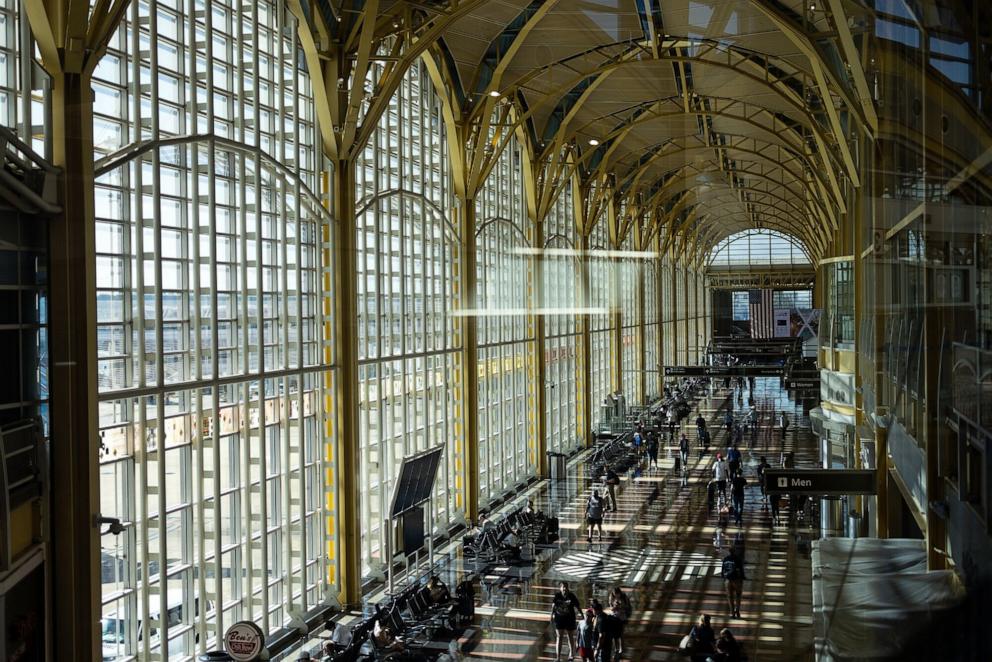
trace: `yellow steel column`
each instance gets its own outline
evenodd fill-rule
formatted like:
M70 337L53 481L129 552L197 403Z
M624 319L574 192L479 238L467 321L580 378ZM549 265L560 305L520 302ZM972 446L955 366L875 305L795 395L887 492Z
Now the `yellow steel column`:
M591 387L591 350L590 315L584 314L579 317L578 321L580 333L579 342L579 373L577 398L578 432L583 445L587 447L593 445L594 441L591 431L592 415L595 404L592 400ZM589 308L591 304L590 289L589 261L587 254L589 247L589 235L584 231L579 234L579 248L580 252L578 277L580 297L578 304L580 308Z
M691 337L690 332L690 318L692 314L689 303L690 299L689 294L689 269L685 266L680 267L682 274L682 292L684 300L683 331L685 340L684 347L684 362L687 366L693 363L690 356Z
M535 461L539 477L550 478L550 469L547 454L548 447L547 438L546 393L546 363L547 357L545 316L540 314L535 316L535 356L533 368L534 439ZM535 298L537 307L543 307L547 299L545 292L543 256L534 263ZM534 221L534 246L540 248L544 247L544 225L542 219Z
M95 280L95 230L92 115L92 94L89 73L63 72L52 76L53 162L63 169L61 200L64 210L50 224L49 317L51 456L51 570L56 598L53 602L54 659L62 660L100 659L100 643L97 632L100 610L99 536L93 518L100 511L98 467Z
M610 268L610 293L609 300L613 310L610 315L612 323L611 344L614 350L611 357L611 387L613 392L624 391L622 364L623 360L622 298L620 288L620 262L618 257L608 257ZM615 251L620 249L620 231L618 215L618 202L612 198L607 207L608 237L609 248Z
M637 372L636 395L637 404L646 404L646 385L645 344L646 331L645 316L645 289L643 281L644 270L638 260L637 267L638 276L633 283L636 288L636 299L635 304L639 311L639 321L636 331L636 354L639 358L639 368Z
M672 343L672 350L671 365L684 365L684 361L680 355L679 330L679 320L678 316L679 312L678 297L678 264L674 258L670 255L671 273L671 298L672 310L671 315L672 323L671 327L673 336Z
M700 355L705 361L706 353L705 355L707 341L706 338L706 305L705 301L706 295L703 270L699 268L696 273L697 301L697 343L699 346Z
M464 466L456 468L456 480L463 480L462 491L465 497L464 513L471 522L478 519L479 503L478 394L479 375L478 348L478 318L474 313L460 319L463 328L462 371L464 378L462 403L465 428L460 440L462 447L458 455ZM474 200L468 198L461 207L462 272L461 277L463 308L471 311L477 307L477 247L475 237L476 213ZM459 488L456 481L455 490Z
M678 329L675 335L677 341L680 335L682 339L681 357L679 351L677 347L674 354L679 357L679 365L689 365L689 296L686 292L686 278L685 269L680 262L676 262L675 289L675 296L682 299L682 316L676 324Z
M686 306L689 310L688 321L686 328L689 335L689 342L692 349L692 354L689 358L689 363L697 363L699 360L699 293L697 290L699 284L696 278L696 271L691 267L686 267L685 275L688 282L686 283L685 294L689 299L689 304Z
M350 160L339 160L334 164L332 202L337 231L333 247L333 291L336 302L334 330L335 355L338 375L331 394L337 414L336 461L331 466L332 478L336 483L336 508L329 508L329 552L338 554L338 582L341 603L355 606L361 599L361 546L359 476L359 402L357 306L357 247L356 243L354 162Z
M664 379L663 367L665 363L664 348L664 338L663 281L662 273L664 267L659 253L660 249L660 233L657 233L652 242L652 250L658 255L654 269L657 317L657 355L658 365L648 366L651 370L656 370L657 390L659 396L663 395Z
M628 385L624 383L622 366L624 349L623 342L623 323L622 300L620 271L622 267L619 258L614 257L609 259L612 266L611 273L611 298L615 305L614 310L611 314L612 320L612 330L613 344L616 349L612 358L613 390L623 392L629 403L630 393L624 391Z

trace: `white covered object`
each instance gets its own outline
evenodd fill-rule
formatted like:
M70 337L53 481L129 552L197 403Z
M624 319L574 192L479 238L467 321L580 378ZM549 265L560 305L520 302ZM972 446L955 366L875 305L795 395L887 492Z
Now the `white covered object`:
M964 588L953 571L927 571L924 541L911 539L828 538L813 542L812 555L815 644L817 660L821 662L895 660L917 659L921 639L939 646L941 623L964 598Z

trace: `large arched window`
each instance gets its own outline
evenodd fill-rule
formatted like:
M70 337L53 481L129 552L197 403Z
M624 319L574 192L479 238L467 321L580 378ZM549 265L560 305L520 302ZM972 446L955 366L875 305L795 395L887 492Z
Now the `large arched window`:
M124 533L101 536L102 636L104 655L132 659L188 658L217 646L217 639L234 621L251 620L270 633L324 600L332 570L325 561L322 385L329 367L321 346L320 272L329 266L320 245L331 219L316 195L320 166L313 101L293 18L279 3L262 0L247 5L180 0L176 3L132 3L94 74L97 356L100 439L100 513L123 521Z
M485 505L537 472L535 411L532 410L536 353L534 316L527 313L534 304L534 270L529 248L533 247L534 229L526 210L520 145L512 138L476 198L476 221L477 284L475 305L478 310L478 423L480 504Z
M409 68L356 164L356 205L359 372L360 493L364 574L384 565L389 501L402 458L445 443L446 459L439 468L432 504L435 527L445 531L464 502L455 482L455 454L462 428L456 394L461 391L461 324L451 313L461 305L458 283L460 251L459 237L447 213L453 208L446 137L439 98L422 63ZM376 81L381 71L369 74Z
M646 402L651 402L659 396L658 387L658 374L660 359L658 352L659 336L658 293L658 279L657 272L658 266L654 260L644 260L642 265L644 294L644 348L643 352L645 377L645 394Z
M777 231L761 229L743 231L729 236L718 243L710 253L708 263L709 269L732 268L752 266L790 266L810 268L811 264L808 252L800 241L789 235Z
M621 352L622 386L627 403L633 405L643 404L640 400L639 380L643 369L639 330L642 313L639 300L639 291L643 274L641 261L634 256L620 258L617 265L618 271L617 285L621 314ZM619 246L622 253L633 253L635 247L632 227ZM621 218L625 211L621 206Z
M543 308L547 311L545 324L546 430L549 451L569 452L578 448L577 411L578 330L576 308L579 298L576 293L580 284L577 273L578 262L574 254L576 230L571 184L569 182L545 218L543 270Z
M595 223L589 235L589 247L593 255L589 257L587 264L589 275L589 306L600 311L590 315L587 320L590 327L590 387L592 414L591 419L598 423L600 419L601 405L606 395L613 390L611 374L613 363L613 328L615 317L612 313L615 306L613 294L613 262L604 253L610 249L608 222L609 214L604 210Z

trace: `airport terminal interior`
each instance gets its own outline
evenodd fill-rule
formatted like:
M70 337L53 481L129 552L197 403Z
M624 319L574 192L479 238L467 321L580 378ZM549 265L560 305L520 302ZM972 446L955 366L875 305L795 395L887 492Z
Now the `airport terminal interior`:
M0 395L0 661L593 661L963 661L991 659L992 546L992 2L962 0L0 0Z

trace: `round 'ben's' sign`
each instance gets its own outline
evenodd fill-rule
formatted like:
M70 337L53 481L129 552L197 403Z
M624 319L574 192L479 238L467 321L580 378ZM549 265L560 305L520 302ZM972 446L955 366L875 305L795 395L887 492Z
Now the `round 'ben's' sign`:
M227 652L236 662L253 662L258 659L264 647L264 633L255 623L248 621L241 621L233 624L227 629L224 639L224 645Z

